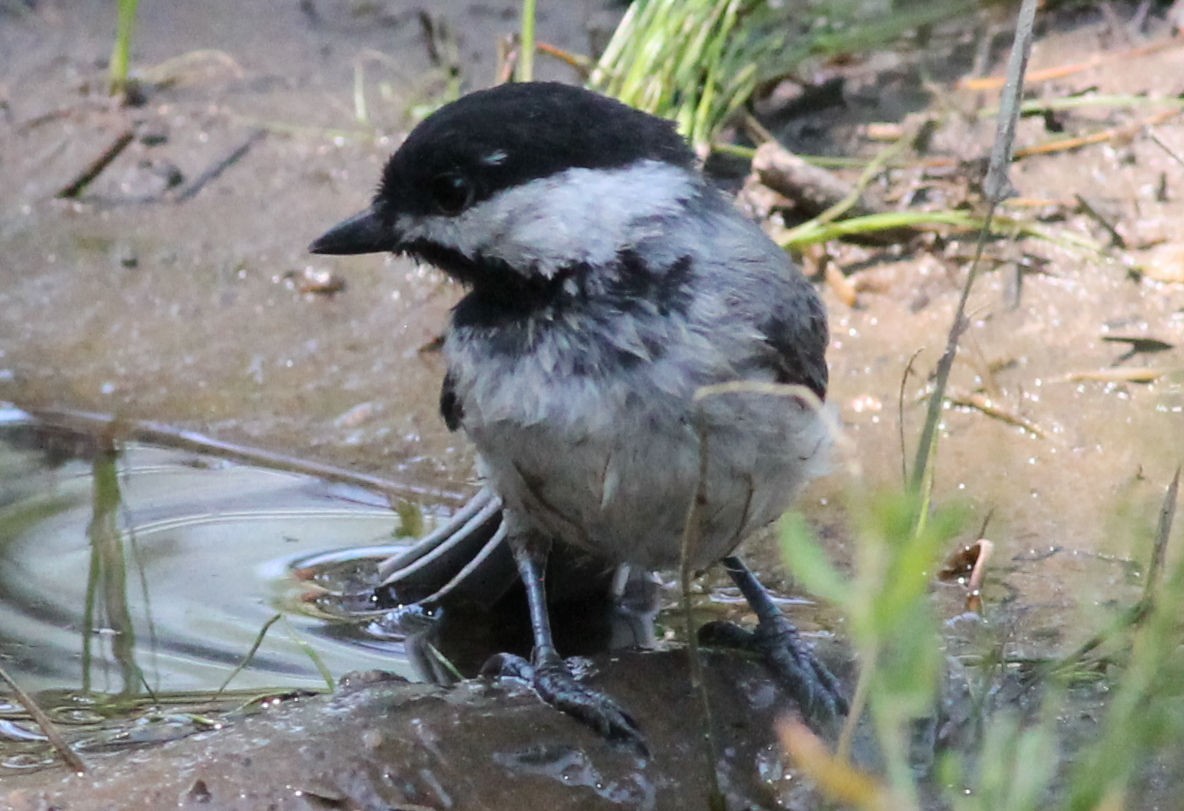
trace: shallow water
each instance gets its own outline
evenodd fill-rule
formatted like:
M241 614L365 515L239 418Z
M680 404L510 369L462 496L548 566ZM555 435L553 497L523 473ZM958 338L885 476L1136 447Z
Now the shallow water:
M313 600L324 586L303 576L306 562L315 559L322 567L345 548L353 561L392 551L406 541L408 524L431 524L420 508L404 504L397 510L375 493L290 472L244 464L204 454L135 442L118 444L40 424L14 408L0 413L0 660L11 677L28 692L41 695L50 713L74 721L94 720L83 710L114 699L152 698L153 703L205 693L208 701L225 684L237 694L326 689L325 672L335 679L350 671L380 668L417 681L421 674L405 653L402 639L368 635L361 624L329 615ZM0 741L41 738L34 729L10 720L0 731ZM279 614L284 618L271 626L247 665L235 673L270 619Z

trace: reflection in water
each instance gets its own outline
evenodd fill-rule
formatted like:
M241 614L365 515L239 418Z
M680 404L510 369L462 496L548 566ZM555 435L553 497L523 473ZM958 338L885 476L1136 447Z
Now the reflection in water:
M0 426L0 649L30 690L63 689L110 696L214 690L243 659L269 618L281 611L288 618L269 633L249 665L234 681L236 689L315 689L324 685L321 675L293 635L310 642L335 676L360 667L385 667L413 679L397 639L372 640L364 649L348 640L358 626L352 618L327 616L310 601L310 584L291 575L294 561L361 546L372 555L391 551L404 520L373 494L291 473L253 467L185 451L71 435L10 418Z
M244 465L198 453L75 433L34 422L20 411L0 408L0 662L84 750L192 733L208 724L205 713L248 710L261 695L325 689L325 682L355 670L381 669L417 681L422 667L439 672L438 664L407 653L412 646L405 629L388 623L377 633L353 615L332 616L317 607L322 585L293 575L299 561L352 552L355 567L400 547L409 525L434 524L434 515L409 502L393 509L383 495L294 473ZM37 767L54 760L41 734L20 708L0 699L0 769ZM229 678L232 691L219 692Z
M120 695L134 695L145 682L143 674L135 661L135 630L128 603L127 586L127 563L119 524L120 492L116 463L119 455L112 441L104 437L92 460L93 482L93 516L87 528L87 534L90 544L90 562L81 633L82 643L82 692L91 693L92 642L97 638L110 644L110 657L118 664L121 675ZM143 599L148 607L148 590L144 582ZM134 551L134 534L129 530L128 537ZM96 612L103 626L96 626ZM146 615L151 628L151 610Z

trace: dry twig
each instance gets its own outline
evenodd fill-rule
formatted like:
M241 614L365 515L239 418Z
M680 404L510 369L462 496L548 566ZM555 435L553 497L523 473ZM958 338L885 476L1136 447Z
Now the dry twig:
M131 128L127 128L119 133L99 155L93 160L67 184L54 195L57 199L75 199L123 152L133 139L135 131Z
M1169 39L1125 51L1112 53L1098 53L1085 62L1072 63L1029 72L1025 78L1024 87L1060 79L1109 64L1127 62L1131 60L1150 55L1182 45L1184 40L1178 39ZM980 91L1003 88L1006 81L1006 76L966 78L958 82L957 89Z
M64 739L51 719L30 695L19 686L4 669L0 666L0 679L9 685L14 697L26 710L37 724L53 747L67 764L77 773L85 773L87 769L86 765L78 755Z

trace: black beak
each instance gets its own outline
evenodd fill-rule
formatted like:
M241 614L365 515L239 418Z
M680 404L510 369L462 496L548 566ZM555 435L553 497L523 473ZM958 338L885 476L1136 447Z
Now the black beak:
M365 210L337 224L313 242L308 249L313 254L344 255L352 255L393 251L398 250L399 242L397 235L389 226L385 224L376 204Z

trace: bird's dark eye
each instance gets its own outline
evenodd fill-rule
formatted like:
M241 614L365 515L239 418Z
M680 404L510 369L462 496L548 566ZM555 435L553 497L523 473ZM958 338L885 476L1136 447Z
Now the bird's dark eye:
M450 216L458 214L468 207L472 200L473 194L472 186L467 179L458 173L452 172L447 172L434 177L430 184L430 192L433 203L440 212Z

